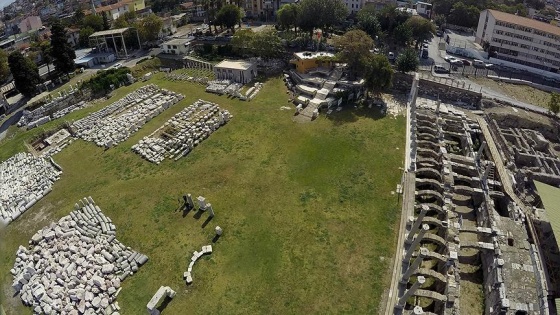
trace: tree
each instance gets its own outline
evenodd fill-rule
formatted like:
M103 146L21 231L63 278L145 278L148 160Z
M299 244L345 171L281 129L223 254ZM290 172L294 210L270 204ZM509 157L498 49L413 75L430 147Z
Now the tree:
M91 14L82 19L82 27L89 27L95 30L96 31L102 31L104 27L103 26L103 18L100 16Z
M231 4L227 4L222 7L218 12L216 16L216 20L218 24L222 25L230 29L234 32L235 26L241 18L241 12L238 6Z
M18 51L13 51L8 57L8 61L11 72L13 74L15 86L18 91L25 96L29 97L34 95L37 91L37 84L41 83L41 79L38 73L38 69L34 62L25 57Z
M388 59L385 55L377 54L371 54L364 60L365 70L365 77L364 75L366 89L376 94L391 87L392 83L393 73L393 69ZM366 91L366 99L368 94Z
M420 16L414 16L405 21L412 30L412 37L416 42L416 47L418 47L420 43L425 40L430 39L436 31L435 26L431 21Z
M75 11L73 19L75 24L81 24L85 16L84 11L80 8L79 8Z
M144 41L153 41L157 39L160 31L161 31L163 24L162 19L152 13L146 17L141 20L137 21L135 24L137 28L140 38Z
M239 55L244 56L249 55L252 50L252 42L254 38L255 33L250 29L243 29L236 32L233 36L231 42L232 47L234 52Z
M477 7L473 6L467 6L462 2L456 2L453 6L447 18L448 23L460 26L467 27L473 27L477 25L479 19L480 11Z
M552 114L557 115L560 111L560 94L553 92L551 95L550 99L548 103L549 110Z
M396 27L393 32L393 36L395 43L399 46L403 46L403 47L407 46L410 42L412 38L413 32L412 28L408 24L404 23L406 24L401 24Z
M51 48L52 52L53 62L57 71L66 74L75 70L75 66L74 60L76 57L74 50L70 45L67 40L67 36L66 31L63 25L57 20L51 27Z
M291 4L285 4L278 10L276 15L278 23L282 28L287 29L291 29L291 27L297 27L298 18L300 13L299 12L300 8L297 4L293 3ZM297 28L296 32L297 34Z
M266 59L275 58L281 56L284 52L284 46L281 40L278 36L276 32L272 30L267 30L254 33L251 43L252 52L257 56Z
M124 28L129 26L129 24L124 15L120 15L113 23L113 27L116 28Z
M83 48L88 47L89 47L89 36L93 34L95 31L90 27L85 27L87 28L82 28L79 33L79 46Z
M102 12L103 30L109 30L111 28L111 24L108 18L106 10Z
M359 76L364 74L363 62L365 57L372 53L370 51L373 47L373 41L368 34L361 30L352 30L339 37L335 38L334 44L339 50L338 56L341 61L347 63L350 73L354 76Z
M301 0L299 3L300 12L298 21L298 25L301 29L309 32L312 37L314 28L329 28L342 22L348 15L348 10L345 4L340 0Z
M53 62L52 54L52 50L51 43L48 41L42 41L40 45L41 56L43 61L47 66L48 74L49 78L51 78L50 64Z
M0 49L0 82L5 82L8 78L10 74L10 69L8 63L8 56L6 52L4 50Z
M439 27L445 24L446 22L446 16L441 14L437 14L434 19L434 23Z
M417 55L414 49L410 48L406 48L398 57L396 61L396 69L401 72L404 73L417 70L419 64L419 60Z
M358 28L365 32L373 38L379 35L381 31L381 26L376 16L375 12L368 9L363 9L358 12L357 16L358 22Z
M377 18L380 24L382 31L387 33L388 35L392 35L394 30L398 25L402 25L411 15L407 13L399 10L398 11L396 6L390 5L385 7L377 14Z

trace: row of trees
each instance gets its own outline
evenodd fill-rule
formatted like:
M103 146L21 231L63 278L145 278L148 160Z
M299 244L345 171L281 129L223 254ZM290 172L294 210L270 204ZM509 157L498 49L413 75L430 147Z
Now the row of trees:
M317 28L328 29L343 22L348 15L348 10L344 2L337 0L301 0L299 3L287 4L281 7L277 12L277 19L280 26L286 29L294 28L297 34L298 28L303 31L308 32L312 35L313 30Z

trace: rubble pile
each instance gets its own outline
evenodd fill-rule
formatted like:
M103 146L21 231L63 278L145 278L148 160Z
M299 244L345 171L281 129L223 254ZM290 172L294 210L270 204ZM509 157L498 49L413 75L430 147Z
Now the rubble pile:
M59 179L62 172L61 170L44 158L38 158L29 153L20 153L13 156L0 164L0 223L7 224L14 220L31 207L39 200L51 191L53 183Z
M75 210L55 223L54 222L40 230L31 238L29 248L19 247L14 267L10 271L14 278L13 288L20 296L24 304L32 307L34 314L118 314L119 308L116 298L121 289L121 282L134 273L147 261L148 257L125 246L116 239L116 228L110 219L103 214L92 198L88 197L75 204Z
M201 100L198 100L175 115L159 128L150 135L145 137L132 147L133 151L139 154L150 162L158 164L166 158L172 158L176 160L188 154L194 147L207 138L215 131L230 120L233 116L226 110L221 110L217 104L212 103Z

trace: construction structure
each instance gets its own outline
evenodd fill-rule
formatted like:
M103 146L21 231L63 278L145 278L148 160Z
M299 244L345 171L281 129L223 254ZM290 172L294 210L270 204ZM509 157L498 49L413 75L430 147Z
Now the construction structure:
M385 314L502 314L507 315L556 314L555 300L558 296L558 283L554 276L557 272L551 260L559 257L557 248L547 247L554 256L544 253L544 237L548 235L549 243L556 223L548 224L549 231L539 228L538 218L543 219L541 211L520 198L511 171L515 169L516 159L504 159L501 144L502 140L488 124L488 117L479 111L474 113L434 100L417 97L419 76L415 77L409 98L407 124L407 146L402 186L403 200L403 212L390 292ZM530 166L531 174L551 173L548 179L556 175L556 160L542 152L554 153L544 137L528 132L521 132L516 142L528 144L538 152L532 152L535 165L525 162L525 167ZM524 156L517 161L532 160ZM507 139L514 141L514 136L508 134ZM551 217L557 217L557 212L551 212ZM514 149L518 156L524 153ZM535 202L540 201L537 195Z
M113 52L117 60L118 59L125 59L129 58L128 52L132 50L130 46L128 49L125 38L131 34L135 37L138 43L138 49L141 49L141 44L137 29L130 27L115 29L96 32L89 36L90 47L94 47L97 53L104 53Z

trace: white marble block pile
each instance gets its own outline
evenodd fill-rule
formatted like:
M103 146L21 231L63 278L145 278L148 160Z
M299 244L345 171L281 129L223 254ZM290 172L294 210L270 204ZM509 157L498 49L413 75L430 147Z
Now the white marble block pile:
M254 87L250 88L247 92L246 97L250 100L252 100L258 93L262 88L265 85L262 83L256 82L258 83L255 83Z
M110 147L126 140L146 123L164 111L184 98L181 94L159 88L155 85L151 84L142 87L99 111L93 113L86 117L75 122L72 127L77 136L87 141L95 142L99 146Z
M26 126L30 129L51 121L53 119L59 118L73 111L77 110L86 106L86 103L82 101L76 104L68 105L73 99L72 93L63 96L57 97L45 104L31 111L25 109L22 116L18 122L18 127Z
M132 150L140 155L147 160L153 163L159 164L166 158L171 158L177 160L186 155L197 145L230 120L233 116L226 110L221 110L217 104L212 103L201 100L198 100L175 115L170 119L166 123L151 134L145 137L132 147Z
M207 254L211 254L213 250L212 245L208 245L206 246L202 246L202 247L201 251L194 251L192 256L188 268L186 272L184 272L183 277L186 282L186 284L191 284L193 281L192 274L192 270L196 261L201 257Z
M75 204L75 210L68 215L38 231L31 239L28 249L20 245L14 266L10 271L14 278L13 288L19 295L25 305L32 307L34 314L118 314L119 308L116 298L121 289L121 283L126 277L135 273L149 258L135 251L116 240L116 228L110 219L103 214L92 198L88 197Z
M19 217L23 213L52 190L53 183L59 179L62 172L53 165L49 160L42 158L38 158L29 153L20 153L13 156L0 164L0 223L7 224Z
M214 93L220 95L224 94L226 90L232 83L230 80L212 80L214 81L209 81L207 86L206 88L206 92Z

